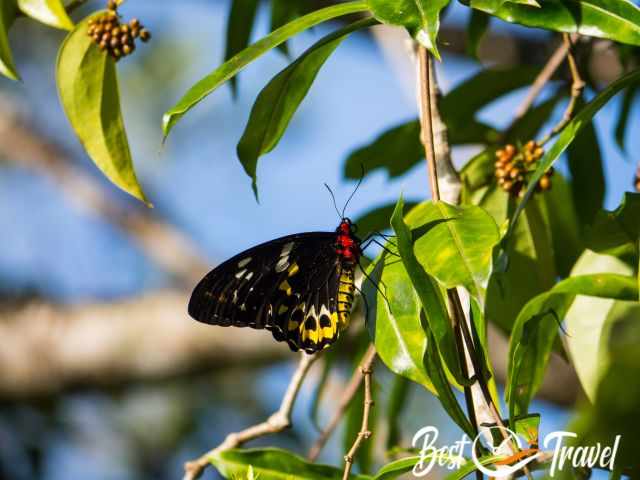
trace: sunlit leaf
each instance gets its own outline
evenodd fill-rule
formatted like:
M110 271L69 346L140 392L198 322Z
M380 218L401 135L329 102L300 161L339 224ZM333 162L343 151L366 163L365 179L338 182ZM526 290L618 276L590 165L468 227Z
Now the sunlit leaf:
M433 1L421 0L367 0L372 12L377 19L384 23L403 26L407 28L417 40L427 48L436 58L440 58L436 43L440 22L440 13L448 4L450 0L437 0Z
M487 284L491 270L491 258L493 246L499 241L498 227L492 217L480 207L471 205L467 206L455 206L442 202L429 202L419 211L418 224L413 229L415 255L425 270L447 288L463 286L483 304Z
M271 151L278 143L294 114L310 88L317 74L324 63L346 36L356 30L370 26L376 23L375 19L369 18L355 22L324 37L313 45L295 61L275 76L259 94L253 107L245 130L237 146L237 153L246 173L252 178L252 187L257 198L256 168L259 156Z
M249 467L252 467L254 478L261 480L281 480L288 478L322 479L322 480L342 478L342 470L335 467L310 463L298 456L286 450L274 448L253 448L251 449L233 449L215 453L209 458L212 464L226 479L239 478L246 478ZM351 478L358 480L366 480L372 477L352 474Z
M87 17L67 36L60 48L57 61L57 84L60 97L64 110L77 136L90 157L99 169L116 185L125 191L148 204L136 177L120 108L119 92L114 59L98 48L86 33L88 20L92 17ZM94 17L103 14L98 12Z
M564 343L582 386L585 392L592 402L595 398L595 392L601 375L605 370L606 344L605 325L610 322L609 313L618 302L614 299L589 296L578 296L574 301L565 316L565 328L568 334ZM613 273L623 275L629 275L633 273L631 267L615 257L607 255L599 255L590 251L586 251L572 271L572 275L583 275L601 273Z
M327 7L298 18L281 27L243 50L192 86L184 95L179 102L166 112L163 117L163 130L165 137L182 116L225 82L234 76L247 65L260 56L295 35L315 25L334 18L352 13L365 11L369 8L364 0L357 0Z
M3 0L0 3L0 73L9 78L15 80L19 80L19 75L16 70L13 59L9 43L8 32L16 17L17 11L17 6L15 0Z
M61 0L17 0L19 9L27 15L45 24L58 28L66 30L71 30L74 26L66 11L64 4Z
M562 32L573 33L604 38L627 44L640 45L640 10L632 2L625 0L545 0L540 2L538 8L518 3L501 0L465 0L463 3L509 22L522 24L526 26Z
M503 240L503 245L508 242L512 234L520 214L533 194L539 180L542 176L567 148L574 140L583 127L587 126L597 112L617 93L621 90L640 81L640 70L635 70L613 82L584 107L578 113L564 128L553 145L544 155L540 161L538 166L529 180L529 185L524 196L518 205L511 219L509 229Z
M414 289L417 293L421 303L424 316L430 330L428 334L434 338L437 344L436 356L438 351L442 354L448 368L460 385L467 380L463 375L453 331L441 291L436 281L428 275L423 266L419 262L414 251L414 241L416 229L422 226L431 203L424 203L415 208L411 213L411 225L415 227L412 231L403 219L404 203L402 195L399 199L391 219L391 224L396 236L395 240L401 260L408 274Z
M560 282L549 291L537 296L528 302L517 317L511 334L508 361L508 379L505 391L511 417L527 413L528 405L541 384L555 339L559 329L559 325L577 295L584 295L622 300L636 300L638 296L638 284L636 278L615 274L604 273L600 274L574 276Z

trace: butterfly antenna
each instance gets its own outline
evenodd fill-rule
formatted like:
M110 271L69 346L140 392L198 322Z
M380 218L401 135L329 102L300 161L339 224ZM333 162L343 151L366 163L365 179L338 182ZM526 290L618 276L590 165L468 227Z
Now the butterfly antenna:
M330 194L332 199L335 210L341 220L343 217L340 213L339 209L338 209L336 201L335 196L332 190L327 183L324 183L325 188L326 187Z
M363 180L365 172L363 163L360 163L361 169L361 175L353 191L347 200L342 211L341 219L342 218L343 218L349 203L357 191Z

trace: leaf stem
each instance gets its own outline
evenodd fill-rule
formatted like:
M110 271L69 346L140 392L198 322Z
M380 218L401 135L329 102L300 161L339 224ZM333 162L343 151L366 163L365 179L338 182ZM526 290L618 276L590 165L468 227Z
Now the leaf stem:
M213 449L196 459L185 463L183 480L196 480L210 463L210 458L218 452L238 447L251 440L269 434L280 432L291 426L291 413L301 386L311 366L317 358L317 354L309 355L303 352L300 357L298 366L291 379L278 410L265 421L238 432L229 434L222 443Z

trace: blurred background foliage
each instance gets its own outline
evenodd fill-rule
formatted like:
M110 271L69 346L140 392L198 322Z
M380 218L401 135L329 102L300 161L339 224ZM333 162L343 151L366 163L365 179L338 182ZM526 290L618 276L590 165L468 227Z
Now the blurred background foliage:
M271 52L250 65L236 80L236 101L224 87L186 117L163 145L160 116L189 86L224 58L229 1L127 2L120 9L126 17L140 17L153 33L153 42L119 64L122 106L138 175L155 208L151 211L114 189L86 158L61 110L54 85L54 59L64 33L20 17L11 31L10 40L22 83L0 78L0 339L0 477L11 479L174 479L182 476L182 463L217 444L230 432L262 420L277 407L292 369L290 352L264 332L224 331L196 324L185 316L188 289L207 267L256 243L293 232L334 229L337 218L322 182L330 183L340 201L346 199L357 178L362 149L393 125L416 130L412 67L405 58L404 41L389 29L351 35L327 62L278 147L260 163L260 205L256 203L235 150L257 93L288 61L283 53L295 56L330 30L325 24L292 39L283 52ZM484 83L486 102L477 105L477 121L485 124L483 140L463 138L465 124L452 130L453 160L459 167L481 150L475 143L494 142L498 131L506 128L531 79L557 45L554 35L493 20L474 60L465 47L469 10L453 4L445 13L441 35L441 52L446 61L437 68L445 94L490 64L512 69L506 87L491 79ZM380 364L376 374L375 442L358 459L365 469L393 445L407 445L414 431L427 423L441 427L443 445L459 437L435 397L392 375ZM632 186L640 140L630 133L640 128L636 96L626 94L609 103L598 115L589 142L574 146L557 169L570 178L572 157L578 149L601 152L603 174L602 197L605 208L614 209ZM380 137L381 151L408 161L370 173L350 205L348 216L360 218L365 231L385 225L400 191L410 202L426 199L428 190L419 145L387 143ZM257 440L253 445L279 445L304 454L327 419L361 349L362 322L335 350L333 365L319 402L314 401L321 368L314 369L294 413L294 429L276 437ZM543 415L542 434L565 427L581 394L575 375L556 357L552 368L555 374L531 409ZM624 70L616 51L604 48L584 73L594 86L609 82ZM561 83L551 82L537 105L539 128L549 128L563 113L556 102ZM321 455L320 461L338 463L359 419L355 412ZM268 2L258 2L253 39L269 31L272 18ZM611 338L614 365L632 362L617 349L628 339L621 321ZM563 256L553 268L565 274L574 261ZM74 14L75 19L103 5L91 1ZM505 341L495 332L495 356L504 355ZM592 215L598 206L580 205L577 214ZM465 107L463 100L451 101L451 111ZM515 275L527 276L527 264L521 264ZM488 192L484 208L496 208ZM514 318L517 310L495 316Z

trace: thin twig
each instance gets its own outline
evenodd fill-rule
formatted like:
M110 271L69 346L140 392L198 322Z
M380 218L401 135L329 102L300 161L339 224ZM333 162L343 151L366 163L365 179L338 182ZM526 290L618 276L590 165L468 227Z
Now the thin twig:
M514 119L515 120L522 118L531 107L537 97L562 63L567 54L568 49L564 41L556 50L549 59L532 84L525 98L518 107L515 114Z
M365 356L360 368L364 382L364 400L363 413L361 427L353 444L349 451L344 458L345 462L345 466L343 474L343 480L348 480L355 456L363 441L369 439L372 433L369 429L369 419L370 411L373 401L371 391L371 379L373 363L375 358L375 349L372 353L370 347Z
M575 107L585 87L585 83L580 74L578 69L573 50L573 42L568 33L563 33L563 43L567 51L567 58L572 79L570 99L561 119L546 136L538 142L542 146L566 126L572 118Z
M362 382L363 378L362 368L358 368L354 372L342 395L334 412L333 416L325 428L324 428L314 444L309 450L307 457L312 462L316 460L333 432L337 427L345 413L349 405L355 396ZM364 365L373 361L376 355L375 346L371 344L363 356L360 365Z
M238 447L249 441L262 436L283 431L291 426L291 412L303 381L311 366L316 359L317 355L309 355L305 353L301 353L299 364L293 375L281 402L280 408L265 421L241 431L229 434L221 444L195 460L185 463L184 468L185 472L183 480L194 480L198 478L209 464L212 456L222 451Z

